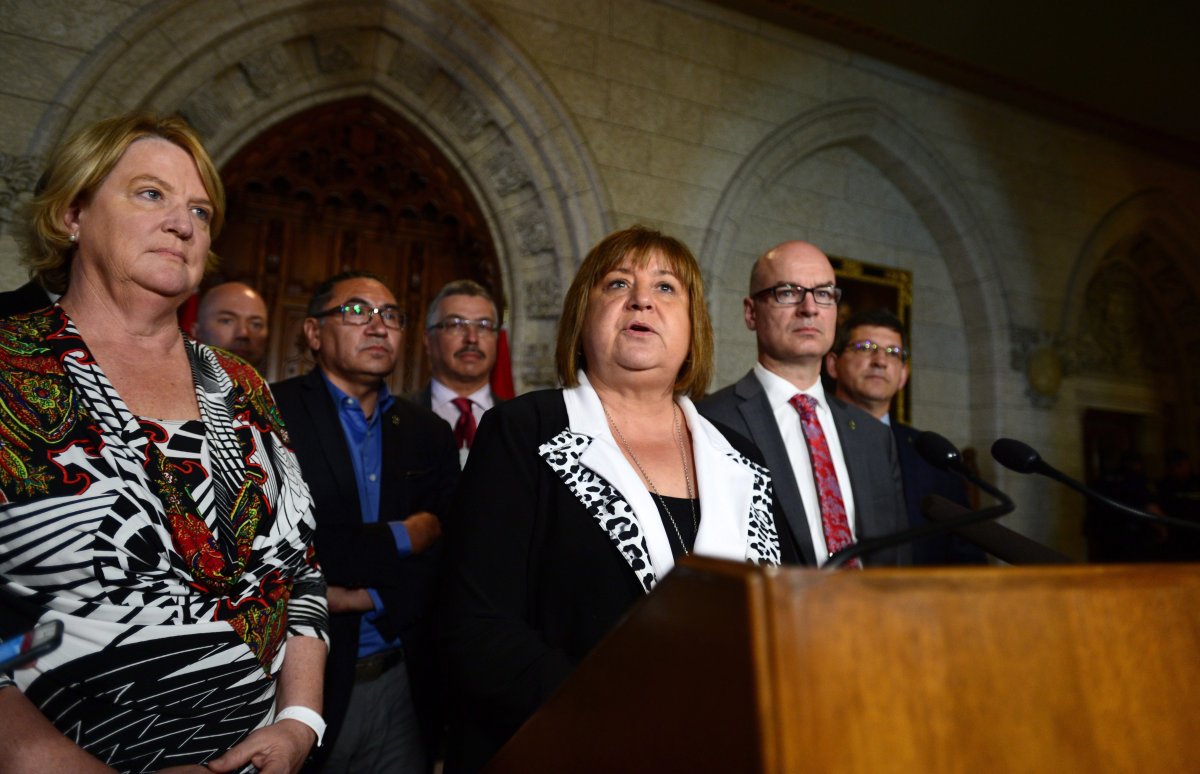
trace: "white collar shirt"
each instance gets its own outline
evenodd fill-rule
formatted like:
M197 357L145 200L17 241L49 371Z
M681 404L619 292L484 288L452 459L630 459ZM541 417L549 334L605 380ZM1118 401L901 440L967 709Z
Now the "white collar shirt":
M458 407L454 405L453 400L461 396L434 378L430 384L431 402L431 408L433 412L450 424L452 428L457 424L460 414ZM489 385L485 385L467 397L471 402L472 413L477 425L486 411L493 407L494 399ZM470 450L464 447L459 450L460 458L460 465L464 467Z
M770 371L760 363L755 363L754 372L765 392L788 454L810 530L810 535L819 566L823 565L829 556L825 541L816 485L807 444L801 424L799 414L790 401L797 394L809 395L817 401L817 416L826 438L843 500L852 537L857 535L854 503L849 476L835 422L820 378L809 388L800 390L782 377Z

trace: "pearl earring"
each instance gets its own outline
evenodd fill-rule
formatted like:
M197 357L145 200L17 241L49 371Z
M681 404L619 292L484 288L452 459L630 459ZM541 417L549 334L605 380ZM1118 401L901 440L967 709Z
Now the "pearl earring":
M77 233L70 233L69 238L70 242L74 243L77 242Z

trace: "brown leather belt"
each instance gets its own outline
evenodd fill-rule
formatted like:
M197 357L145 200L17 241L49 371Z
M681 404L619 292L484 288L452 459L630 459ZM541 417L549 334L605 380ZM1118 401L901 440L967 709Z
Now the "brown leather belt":
M373 681L381 676L387 671L393 667L404 662L405 656L402 647L392 650L370 655L358 659L355 666L355 683L361 683Z

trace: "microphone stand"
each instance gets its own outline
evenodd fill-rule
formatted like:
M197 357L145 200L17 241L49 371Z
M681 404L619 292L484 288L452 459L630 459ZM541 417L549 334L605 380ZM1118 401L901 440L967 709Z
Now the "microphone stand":
M953 518L939 523L928 523L892 534L879 537L860 540L834 553L822 567L823 570L833 570L839 568L848 561L860 555L906 543L925 537L949 532L981 522L1000 517L1012 512L1015 506L1010 502L977 511L969 511Z
M1115 510L1145 521L1177 527L1190 530L1200 530L1200 523L1163 515L1153 514L1124 504L1088 487L1058 470L1044 461L1034 449L1023 442L1008 438L1001 438L994 442L991 451L993 458L1006 468L1024 474L1035 472L1063 484L1088 498L1094 499Z
M959 450L945 438L928 430L920 434L915 441L915 447L926 461L942 470L951 469L1000 501L1000 505L967 513L937 524L925 524L895 533L874 538L863 539L832 554L821 569L835 570L848 561L863 554L913 541L920 538L948 532L1011 513L1015 508L1013 501L1003 492L974 474L969 468L962 464Z

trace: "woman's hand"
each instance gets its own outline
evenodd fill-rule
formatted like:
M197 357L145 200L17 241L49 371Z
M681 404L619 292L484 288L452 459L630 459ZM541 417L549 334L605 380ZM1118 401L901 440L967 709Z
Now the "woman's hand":
M293 774L299 770L316 740L316 733L304 724L294 720L286 719L255 731L221 756L208 763L208 770L214 772L235 772L248 763L253 763L261 774Z

